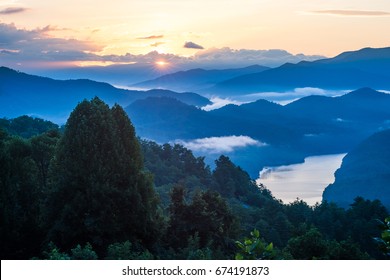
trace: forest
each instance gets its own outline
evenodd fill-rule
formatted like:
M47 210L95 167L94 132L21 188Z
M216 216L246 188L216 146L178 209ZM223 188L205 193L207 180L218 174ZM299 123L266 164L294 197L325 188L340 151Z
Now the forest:
M1 259L336 259L384 259L389 257L390 249L389 213L379 200L371 201L358 196L347 209L326 201L310 206L299 198L292 203L286 204L274 197L265 186L258 186L245 171L223 155L216 159L214 170L206 165L203 157L196 157L189 149L177 144L160 144L137 137L134 126L121 106L115 104L112 108L96 97L78 104L63 127L42 119L23 116L13 119L0 119L0 205L1 227L0 231Z

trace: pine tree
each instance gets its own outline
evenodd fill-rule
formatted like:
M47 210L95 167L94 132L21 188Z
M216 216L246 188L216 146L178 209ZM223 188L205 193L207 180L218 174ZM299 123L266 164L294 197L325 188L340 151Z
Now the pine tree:
M127 240L148 243L154 238L157 214L157 202L152 185L151 176L143 172L143 163L139 145L135 136L134 128L121 107L117 105L111 109L97 97L89 101L83 101L74 109L69 118L65 128L64 134L58 145L52 171L52 192L49 197L47 213L49 228L48 241L52 241L63 249L68 250L78 244L84 244L88 242L98 251L102 251L110 244Z

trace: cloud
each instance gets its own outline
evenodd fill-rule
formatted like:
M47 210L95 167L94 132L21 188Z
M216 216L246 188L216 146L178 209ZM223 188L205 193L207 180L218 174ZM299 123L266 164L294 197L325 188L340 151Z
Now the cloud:
M332 15L341 16L366 16L370 17L383 16L389 16L390 14L390 12L382 11L377 11L357 10L320 10L318 11L314 11L311 13L320 14Z
M152 44L149 45L153 47L158 47L160 45L165 44L165 42L156 42Z
M207 66L208 64L213 65L217 64L221 67L243 67L257 64L272 67L277 67L287 62L294 63L300 62L301 60L311 61L324 58L324 56L315 55L309 56L302 54L294 55L284 50L277 49L265 50L234 49L226 47L224 48L212 48L200 51L195 54L193 59Z
M306 87L304 88L295 88L294 90L282 92L264 92L245 95L241 96L241 99L245 102L252 102L259 99L264 99L276 102L277 103L283 105L287 104L305 96L316 95L332 97L343 95L349 92L349 90L331 90L318 88Z
M45 27L32 30L23 29L19 29L13 24L8 24L0 23L0 43L1 49L9 51L13 56L7 56L6 53L2 53L1 59L6 62L9 61L17 62L40 61L63 61L86 60L93 60L98 57L92 53L102 50L102 47L89 42L72 39L66 39L53 37L46 34L50 31L58 29L49 25Z
M209 111L213 110L218 109L225 106L229 104L240 105L246 102L242 102L234 100L227 98L213 97L209 99L212 103L201 108L202 110Z
M48 25L42 28L39 28L35 29L35 32L42 33L40 34L46 33L52 31L59 31L68 30L70 29L63 28L59 28L56 26Z
M102 55L96 54L102 51L104 46L98 45L92 42L73 39L66 39L55 37L49 34L51 31L64 30L50 25L32 30L18 28L13 24L0 23L0 60L4 66L13 67L17 63L27 64L31 62L49 63L66 62L73 63L79 61L90 61L120 63L129 63L152 64L158 60L163 60L170 63L181 64L189 61L188 58L179 56L172 54L161 54L155 51L150 52L146 54L136 55L128 53L121 55Z
M25 65L29 64L33 67L40 67L46 63L55 63L62 62L73 64L76 62L86 62L93 61L113 64L117 63L124 64L126 63L151 64L158 60L165 60L178 69L204 68L209 69L238 68L256 64L273 67L289 62L295 63L304 60L315 60L325 57L319 56L308 56L301 54L294 55L283 50L255 50L223 48L201 49L192 56L187 57L166 53L162 54L155 51L144 54L136 55L129 53L122 55L100 55L99 53L103 51L105 46L97 44L93 42L74 39L67 39L56 37L52 31L65 30L65 29L50 25L40 28L30 30L17 28L14 24L10 24L0 23L0 50L2 50L0 60L4 66L14 67L21 63ZM155 47L164 43L158 40L150 43L150 46ZM200 46L192 42L186 42L187 47L191 47ZM145 38L160 37L164 35L153 35ZM34 65L35 62L41 62Z
M24 12L29 9L21 7L10 7L5 9L0 10L0 14L4 15L20 13Z
M249 146L256 146L260 147L268 145L247 136L238 136L232 135L234 136L212 137L197 139L190 141L176 140L175 143L181 144L187 148L192 150L196 152L217 153L232 152L238 148L243 148Z
M164 35L150 35L152 36L142 37L138 37L137 39L145 40L149 40L160 39L164 38Z
M183 47L185 48L194 49L204 49L204 47L193 42L186 42Z

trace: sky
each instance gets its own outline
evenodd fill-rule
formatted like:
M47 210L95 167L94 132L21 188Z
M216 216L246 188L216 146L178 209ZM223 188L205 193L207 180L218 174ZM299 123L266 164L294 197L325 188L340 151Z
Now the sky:
M385 47L390 45L390 1L386 0L283 0L199 0L195 1L183 0L74 0L60 1L38 0L0 0L0 64L12 63L41 65L78 63L80 65L124 63L159 60L159 66L164 67L165 60L207 59L212 60L225 56L238 59L269 55L283 59L283 56L304 54L313 59L318 55L331 57L348 50L355 50L366 47ZM286 50L289 53L265 53L264 50Z

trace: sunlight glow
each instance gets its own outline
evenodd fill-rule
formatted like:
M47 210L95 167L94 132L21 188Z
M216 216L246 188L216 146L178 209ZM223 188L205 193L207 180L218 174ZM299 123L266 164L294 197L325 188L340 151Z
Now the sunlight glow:
M161 60L157 61L154 63L160 68L166 68L169 64L168 62Z

